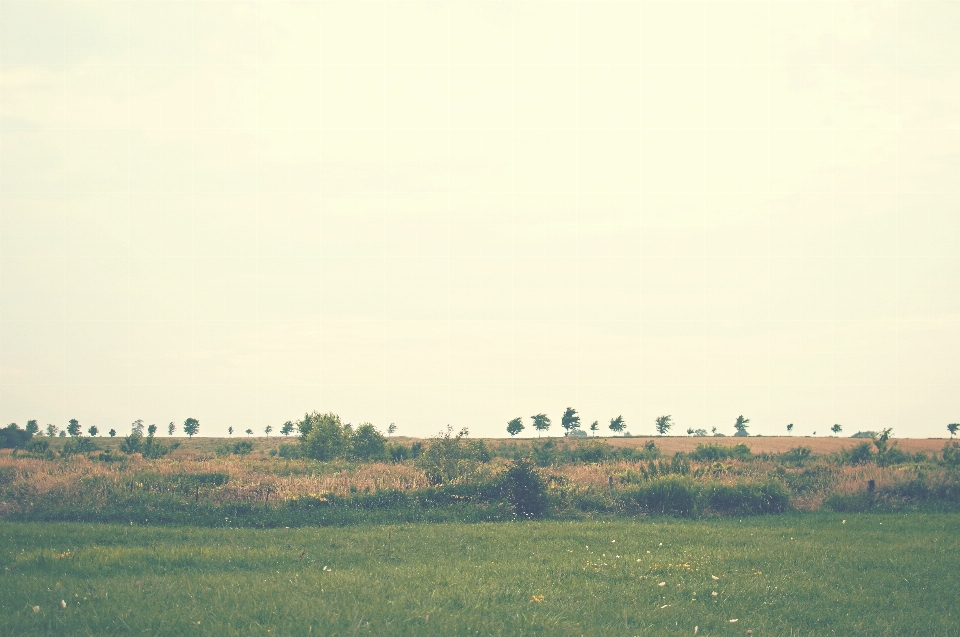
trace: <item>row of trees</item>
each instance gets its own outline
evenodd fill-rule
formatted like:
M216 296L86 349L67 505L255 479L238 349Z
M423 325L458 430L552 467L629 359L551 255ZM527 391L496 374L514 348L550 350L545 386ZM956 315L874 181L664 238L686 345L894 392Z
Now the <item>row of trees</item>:
M48 437L82 437L84 433L78 419L71 419L63 430L53 424L47 424L44 431ZM183 430L190 438L199 432L199 421L194 418L187 418L183 425ZM24 430L30 437L40 434L40 428L36 420L29 420ZM138 419L131 424L131 432L143 436L145 427L143 421ZM87 428L86 432L91 438L100 435L100 430L95 424ZM172 436L177 428L174 422L170 422L167 427L168 435ZM146 428L151 437L156 434L158 428L154 423ZM117 436L117 431L111 428L107 433L111 438ZM8 426L18 428L15 422Z
M561 426L565 431L564 436L586 435L581 431L581 418L573 407L567 407L561 418ZM538 436L551 428L552 420L545 414L541 413L531 416L533 428L538 431ZM671 415L667 415L656 418L656 429L660 435L666 434L673 425ZM626 422L621 414L610 419L608 428L616 434L621 434L626 428ZM522 417L516 417L508 422L506 430L512 436L519 434L525 429ZM594 421L588 428L596 436L600 428L599 421Z

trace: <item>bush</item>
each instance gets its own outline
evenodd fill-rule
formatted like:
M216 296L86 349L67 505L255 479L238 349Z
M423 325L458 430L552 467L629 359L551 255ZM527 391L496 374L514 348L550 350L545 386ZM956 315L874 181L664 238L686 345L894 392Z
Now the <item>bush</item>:
M327 461L348 456L352 451L352 445L353 431L349 424L343 425L338 415L332 413L322 414L314 414L309 417L308 424L302 424L301 431L307 432L302 436L303 451L306 456L320 461Z
M944 466L951 469L960 467L960 445L956 442L952 442L945 445L942 451L941 462Z
M873 457L872 447L870 443L862 443L847 451L842 452L842 461L848 464L855 465L861 465L866 464L872 461Z
M779 459L783 462L790 462L798 464L801 464L812 457L812 450L806 447L799 446L791 449L789 451L779 454Z
M279 457L287 459L297 459L301 457L301 452L299 446L292 444L282 443L276 451Z
M0 448L23 448L32 438L33 434L25 430L20 429L16 423L11 423L0 430Z
M386 458L386 439L371 423L363 423L357 429L353 436L352 444L354 457L361 460L377 460Z
M541 517L547 510L546 484L536 471L532 462L528 459L520 459L515 461L507 472L505 479L511 506L518 517L525 518L534 518Z
M686 477L674 476L668 476L653 480L639 487L628 494L628 498L632 499L641 510L649 514L664 514L680 516L690 516L699 512L697 490L693 482Z
M431 440L429 446L416 459L417 466L421 468L432 484L437 485L456 481L469 480L476 471L481 463L486 461L489 457L481 441L469 441L465 439L468 434L466 428L453 436L453 429L448 425L447 429Z
M688 454L690 459L698 461L707 461L712 462L727 459L749 460L753 454L745 444L741 443L732 447L720 445L704 444L698 444L695 450Z
M83 437L75 437L67 441L61 451L61 457L68 457L77 454L90 452L99 450L99 448L91 438Z
M734 485L714 485L708 496L708 505L714 512L734 515L754 515L772 513L780 513L790 509L789 497L782 484L775 482L765 483L741 483Z

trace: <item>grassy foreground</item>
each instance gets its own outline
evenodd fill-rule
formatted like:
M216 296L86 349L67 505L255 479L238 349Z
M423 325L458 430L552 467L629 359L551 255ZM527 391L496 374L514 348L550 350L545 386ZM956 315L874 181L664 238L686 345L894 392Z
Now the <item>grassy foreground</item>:
M563 521L487 524L436 524L252 530L53 523L0 523L0 635L355 635L694 635L779 635L915 635L929 637L959 634L960 514L838 514L816 513L738 519Z

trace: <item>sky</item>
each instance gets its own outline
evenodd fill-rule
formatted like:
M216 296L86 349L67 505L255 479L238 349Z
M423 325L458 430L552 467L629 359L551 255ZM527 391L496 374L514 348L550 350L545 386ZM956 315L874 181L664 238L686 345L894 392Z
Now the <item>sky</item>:
M585 426L621 415L633 435L650 435L657 416L670 414L678 434L701 428L731 435L741 413L754 434L826 435L835 422L848 434L891 427L895 436L941 437L960 414L960 3L953 0L579 0L81 1L0 0L0 421L64 425L70 419L125 433L134 419L161 425L197 417L202 436L279 425L314 410L426 437L450 424L479 436L504 436L507 421L520 415L532 436L531 415L548 413L557 435L564 407L577 408Z

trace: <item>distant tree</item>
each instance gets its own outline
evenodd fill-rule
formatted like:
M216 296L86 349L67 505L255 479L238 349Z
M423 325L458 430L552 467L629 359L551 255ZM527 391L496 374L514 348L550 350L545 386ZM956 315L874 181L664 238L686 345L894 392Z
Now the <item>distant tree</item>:
M792 431L794 427L794 425L795 424L791 423L786 426L788 433L788 434L792 434Z
M881 455L885 453L888 449L888 441L892 434L892 428L888 428L881 431L879 434L875 433L872 436L872 440L877 450L877 453Z
M151 424L147 429L148 433L148 437L153 438L155 435L158 429L156 424Z
M694 434L694 430L691 426L691 428L688 428L686 431L687 434L692 436Z
M705 429L699 428L694 431L694 436L701 437L707 436L707 432Z
M67 429L66 429L70 436L75 437L79 437L82 433L80 425L77 419L71 419L68 424Z
M31 437L37 435L39 431L39 427L37 421L38 420L28 420L25 430Z
M533 421L533 426L538 432L538 438L540 437L540 433L544 431L548 431L552 423L551 420L547 415L540 413L531 417Z
M361 423L353 434L352 439L352 452L355 457L362 460L374 460L386 458L386 438L370 423Z
M49 437L53 437L57 436L59 430L58 427L52 424L48 424L46 427L46 432Z
M197 419L190 417L185 420L183 426L183 430L191 439L193 435L198 433L200 423Z
M142 437L144 433L144 425L142 420L138 419L132 423L131 428L131 433L136 435Z
M947 428L950 434L951 438L955 437L954 436L960 428L960 424L957 423L947 424Z
M387 429L388 436L392 436L397 430L397 426L393 423L390 423L390 424Z
M626 425L622 415L618 415L617 417L610 420L609 427L612 431L618 434L624 431Z
M294 426L293 422L288 420L281 426L280 432L282 435L287 436L294 430Z
M228 426L228 435L231 435L231 437L233 433L233 429L231 425L229 428Z
M512 437L519 433L525 428L522 422L522 417L516 417L508 422L506 430Z
M91 437L95 437L99 433L99 429L94 425L93 425L88 428L88 432Z
M264 430L266 435L269 436L273 429L272 425L267 424Z
M301 432L306 431L306 434L301 434L301 442L305 455L316 460L325 461L349 456L352 452L353 438L353 432L350 425L344 425L337 414L315 412L306 416L299 426Z
M115 437L117 432L116 431L115 429L111 428L108 433L110 437Z
M593 435L596 436L599 429L599 421L595 420L590 426L590 431L593 432Z
M655 428L659 435L664 435L673 427L672 419L672 415L664 415L657 418L655 422Z
M834 424L831 429L831 430L834 434L835 435L839 434L842 430L842 426L839 424Z
M711 432L715 437L717 434L717 429L714 425L711 430Z
M168 435L172 436L176 430L176 426L174 422L170 422L167 427Z
M253 430L248 428L245 432L248 436L252 435L253 434Z
M67 436L67 432L62 430L60 431L59 432L58 437L60 437L62 438Z
M580 428L581 420L576 410L571 407L567 407L561 419L561 425L566 431L565 435L569 436L574 431Z
M735 428L739 434L739 432L744 432L739 435L745 435L748 428L748 425L751 421L741 415L736 419Z

